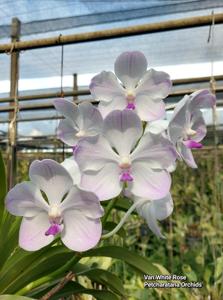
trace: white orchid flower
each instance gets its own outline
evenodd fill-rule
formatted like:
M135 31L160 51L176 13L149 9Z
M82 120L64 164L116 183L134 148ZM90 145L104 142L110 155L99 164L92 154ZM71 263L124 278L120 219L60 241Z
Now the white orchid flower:
M158 225L157 220L161 221L165 219L171 215L173 211L173 201L171 196L169 192L164 198L156 200L145 202L140 206L135 208L137 209L138 214L146 220L148 226L152 232L156 235L161 238L165 238L161 232L161 231ZM141 198L134 198L134 201L140 201L143 199Z
M103 119L98 109L89 102L82 102L81 104L77 105L67 100L63 99L57 99L54 101L54 105L57 111L61 113L66 119L61 120L58 127L57 132L58 138L68 145L74 147L77 145L78 141L84 138L89 137L94 137L98 136L101 132L102 125Z
M114 111L107 116L104 121L103 135L96 141L84 140L79 142L79 145L74 155L81 171L81 179L80 186L85 189L95 192L98 196L100 200L106 200L117 196L122 191L123 187L127 184L132 194L141 197L151 199L159 199L165 196L169 191L171 183L171 179L169 173L165 170L176 160L176 154L171 142L160 135L154 135L147 133L142 136L143 131L141 122L136 113L130 110L124 110L122 111Z
M207 90L200 90L190 95L186 95L175 107L173 116L170 121L168 128L168 133L170 139L176 147L180 157L182 159L192 168L197 168L196 162L194 160L193 155L191 149L201 148L203 146L200 142L205 136L207 132L205 122L202 115L201 108L211 108L215 105L216 99L214 95Z
M18 216L23 216L19 234L19 245L24 249L30 251L38 250L51 243L58 234L60 234L62 242L69 248L75 251L85 251L95 246L98 242L101 236L102 229L100 219L103 214L103 210L96 195L91 192L85 191L73 185L73 180L63 166L52 160L47 159L40 161L35 161L30 165L29 176L31 181L18 184L6 195L6 208L12 214Z
M114 69L115 69L115 73L103 71L103 72L95 76L92 80L89 88L94 98L100 102L98 107L103 117L107 116L112 110L122 110L126 108L135 111L143 121L150 121L162 118L165 113L165 105L162 100L167 97L171 89L172 84L168 74L164 72L158 71L151 69L147 71L147 61L143 53L136 51L131 52L124 52L116 59Z

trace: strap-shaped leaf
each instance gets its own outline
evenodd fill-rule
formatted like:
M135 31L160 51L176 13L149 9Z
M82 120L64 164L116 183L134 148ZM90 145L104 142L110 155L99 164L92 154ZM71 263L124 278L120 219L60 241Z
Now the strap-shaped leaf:
M141 256L132 251L128 250L127 248L115 246L106 246L108 247L103 247L95 249L93 249L82 254L85 257L98 256L116 258L124 261L135 269L141 273L145 274L149 274L153 275L160 274L160 270L148 260L148 259Z
M117 276L106 270L96 268L94 269L86 270L86 271L81 273L81 275L84 275L88 277L92 282L96 282L105 286L109 288L114 292L119 294L123 296L125 295L125 291L121 280Z
M13 295L1 295L0 298L0 300L34 300L34 298L25 297L21 296Z
M62 290L61 290L51 297L50 300L57 300L63 297L66 297L77 294L88 294L93 296L98 300L119 300L120 298L110 291L104 290L88 289L76 282L71 282L67 284L66 285ZM41 293L35 297L38 299L45 294L43 293Z

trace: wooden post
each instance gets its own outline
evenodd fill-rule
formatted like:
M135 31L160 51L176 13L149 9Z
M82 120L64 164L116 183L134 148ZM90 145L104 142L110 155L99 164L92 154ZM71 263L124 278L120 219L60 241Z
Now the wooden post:
M12 48L11 54L10 75L10 97L14 97L14 101L9 104L14 107L13 111L9 113L9 121L10 121L8 130L9 130L8 134L9 138L8 151L8 186L10 190L15 184L16 180L16 176L17 162L16 157L17 123L17 111L18 105L17 101L18 91L19 67L19 51L15 51L14 52ZM20 32L21 24L18 18L13 18L11 28L11 39L12 43L18 42L20 38Z
M78 93L77 77L77 75L75 72L73 75L73 91L74 93ZM74 104L78 99L77 95L74 94L73 99Z

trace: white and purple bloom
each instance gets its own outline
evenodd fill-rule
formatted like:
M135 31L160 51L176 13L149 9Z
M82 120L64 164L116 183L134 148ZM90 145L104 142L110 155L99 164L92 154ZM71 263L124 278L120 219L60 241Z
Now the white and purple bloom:
M201 148L202 144L199 142L206 136L206 126L200 109L205 108L211 108L215 105L216 99L214 95L207 90L200 90L190 95L186 95L176 106L173 116L170 121L168 128L168 133L170 139L176 147L180 157L192 168L197 168L196 162L194 160L193 155L191 149Z
M100 113L97 108L93 106L90 102L82 102L81 104L77 105L67 100L63 99L57 99L54 101L54 105L57 111L61 113L66 119L61 120L58 127L57 132L58 138L68 145L74 147L77 145L78 141L84 138L89 137L95 137L99 135L102 127L103 119Z
M107 116L112 110L122 110L126 108L135 111L143 121L153 121L162 118L165 113L165 105L162 100L168 96L172 85L168 74L164 72L158 71L151 69L147 71L147 61L143 53L136 51L131 52L124 52L116 59L114 69L115 69L115 73L104 71L94 77L92 80L89 88L94 98L100 102L98 107L103 117Z
M106 200L118 196L126 184L132 194L143 198L154 199L159 199L167 195L169 191L171 183L171 179L169 174L166 170L176 160L176 154L171 142L161 135L155 135L148 133L142 136L143 130L141 121L135 112L127 109L122 111L115 111L109 114L104 120L103 135L99 137L97 141L84 140L79 142L78 148L74 154L82 175L80 185L84 189L92 191L97 194L100 200Z
M24 249L30 251L35 251L49 244L54 240L55 236L60 235L63 243L69 248L75 251L85 251L95 246L98 242L101 236L102 229L100 219L103 214L103 210L96 195L91 192L85 191L73 185L73 180L65 168L53 160L46 159L41 161L35 161L30 165L29 176L31 181L18 184L6 195L6 208L12 214L18 216L23 216L19 234L19 245Z
M165 219L171 215L173 211L173 202L170 192L169 195L168 193L164 198L153 201L144 202L143 204L136 208L138 214L146 220L148 226L152 232L156 235L161 238L165 238L161 232L161 231L157 223L157 220L161 221ZM143 199L141 198L134 198L134 201L140 201Z

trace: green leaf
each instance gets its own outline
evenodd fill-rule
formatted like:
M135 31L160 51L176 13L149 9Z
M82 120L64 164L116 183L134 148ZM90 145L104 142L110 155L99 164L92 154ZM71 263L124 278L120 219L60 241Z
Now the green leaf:
M25 297L21 296L11 295L1 295L0 298L0 300L32 300L30 299L34 300L34 298Z
M88 294L93 296L98 300L119 300L119 297L117 296L113 293L109 291L105 290L88 289L76 282L70 282L61 290L49 299L52 300L57 300L63 297L67 297L71 295L78 294Z
M216 260L215 266L215 270L214 275L215 281L219 279L219 276L221 279L223 272L223 256L219 257Z
M125 291L122 282L117 276L106 270L98 269L97 268L93 269L87 270L81 273L81 275L84 275L88 277L92 282L96 282L110 288L113 292L117 293L123 296L125 295Z
M153 275L160 274L160 270L147 259L139 255L134 252L127 249L127 248L115 246L106 246L108 247L103 247L95 249L93 249L84 253L83 252L83 257L100 256L110 257L122 260L129 264L131 266L140 273Z
M62 267L74 254L73 252L69 252L65 247L61 246L57 246L51 247L49 246L37 252L27 252L20 249L15 253L14 257L12 256L2 272L0 273L1 277L0 284L0 291L11 293L15 293L24 287L31 282L36 280L43 276L47 275Z

